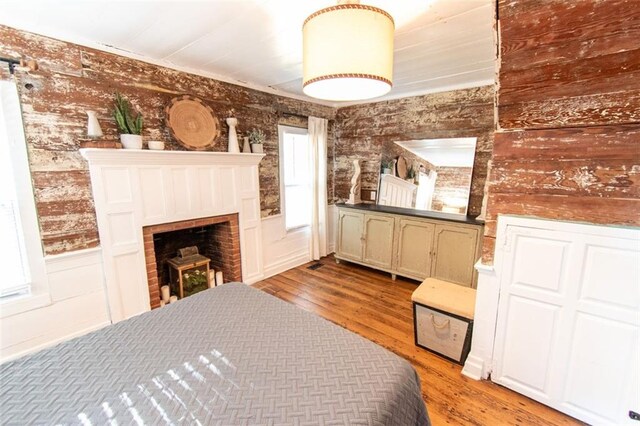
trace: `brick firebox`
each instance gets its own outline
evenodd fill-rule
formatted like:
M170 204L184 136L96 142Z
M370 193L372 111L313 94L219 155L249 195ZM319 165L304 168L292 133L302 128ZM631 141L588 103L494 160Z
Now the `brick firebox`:
M238 214L225 215L147 226L143 227L144 246L151 310L160 307L160 285L167 283L164 264L169 256L175 256L176 249L190 245L197 245L201 253L211 259L211 267L217 270L222 270L226 282L242 280Z

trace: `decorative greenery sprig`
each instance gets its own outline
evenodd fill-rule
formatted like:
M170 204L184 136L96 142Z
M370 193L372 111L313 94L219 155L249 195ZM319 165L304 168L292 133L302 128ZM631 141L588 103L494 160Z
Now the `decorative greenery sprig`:
M183 285L189 288L196 286L206 285L207 281L206 271L196 269L185 273L183 273Z
M133 108L129 100L123 97L120 93L115 92L114 115L118 129L121 134L127 134L140 135L142 131L143 123L142 115ZM136 114L134 118L134 113Z
M253 128L249 133L249 140L250 144L262 144L266 138L266 137L263 131L255 128Z
M407 171L407 178L410 179L414 179L417 175L417 171L413 164L411 165L409 169Z
M392 169L393 167L393 160L382 160L381 163L381 167L384 169Z

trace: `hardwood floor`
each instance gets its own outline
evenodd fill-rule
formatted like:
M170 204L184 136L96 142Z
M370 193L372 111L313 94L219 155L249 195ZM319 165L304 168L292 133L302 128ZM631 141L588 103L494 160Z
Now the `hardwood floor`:
M256 283L255 287L323 317L379 344L411 362L420 375L423 395L433 424L476 425L554 425L580 424L576 420L514 392L488 381L475 381L462 376L461 367L414 345L413 334L411 295L418 283L400 278L393 282L388 274L351 264L337 264L330 255L319 262L323 265L316 269L308 269L315 261Z

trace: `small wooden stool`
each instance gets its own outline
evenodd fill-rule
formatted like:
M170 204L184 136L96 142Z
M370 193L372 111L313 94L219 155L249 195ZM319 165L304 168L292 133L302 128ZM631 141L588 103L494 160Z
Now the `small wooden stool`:
M414 330L415 344L420 347L429 350L463 365L470 350L475 306L476 290L471 288L432 278L427 278L412 294L414 321Z

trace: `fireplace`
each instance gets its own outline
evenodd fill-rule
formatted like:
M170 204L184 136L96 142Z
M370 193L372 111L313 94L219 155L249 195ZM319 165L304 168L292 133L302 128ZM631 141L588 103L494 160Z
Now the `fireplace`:
M82 149L81 154L88 159L99 232L109 313L114 323L150 310L158 304L158 267L155 257L147 257L145 253L153 248L153 233L158 232L169 232L182 227L201 227L227 221L234 235L233 242L227 243L235 263L227 274L226 280L236 279L249 285L263 278L262 245L258 164L264 155L243 153L134 150L110 149ZM157 265L148 268L149 263Z
M177 251L183 247L192 246L198 247L199 253L211 259L210 268L223 272L225 282L242 280L238 214L225 215L147 226L143 227L144 248L151 310L160 307L160 287L169 283L169 274L166 261L176 256Z

